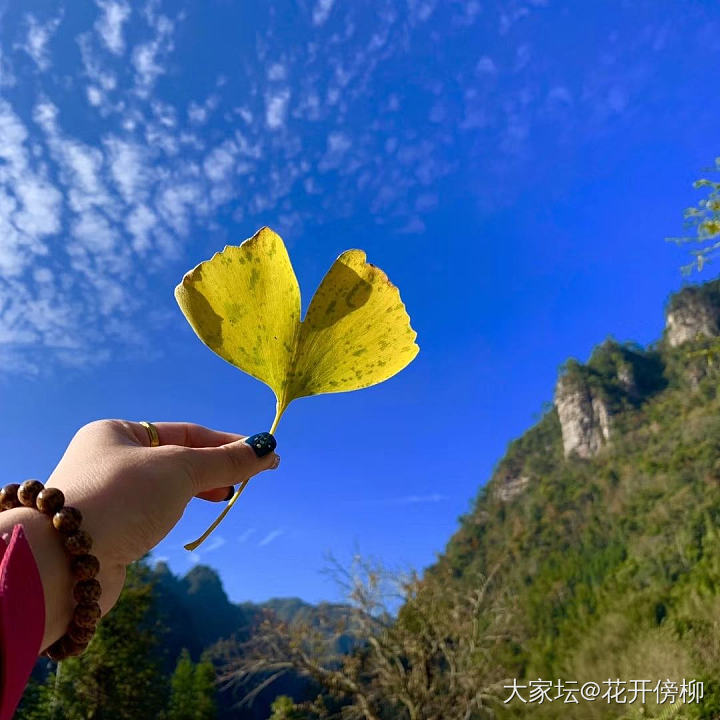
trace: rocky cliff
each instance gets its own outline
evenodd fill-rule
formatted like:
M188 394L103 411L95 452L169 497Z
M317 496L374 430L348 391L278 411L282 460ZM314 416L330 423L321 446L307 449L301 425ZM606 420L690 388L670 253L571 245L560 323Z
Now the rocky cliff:
M665 340L671 348L702 337L713 338L720 336L720 281L717 280L700 286L688 286L671 296L666 309L666 317Z
M705 346L720 335L720 279L701 285L687 286L670 297L665 310L665 330L659 344L660 351L647 351L634 344L621 345L609 339L596 348L587 366L572 360L563 368L555 389L554 403L561 427L564 454L567 458L573 453L582 458L594 457L613 437L613 415L630 406L638 406L663 387L662 376L666 376L672 364L672 350L693 343ZM681 373L693 390L706 374L707 359L700 352L697 358L686 352Z
M573 452L583 459L595 455L610 437L610 415L607 402L584 380L564 375L559 378L555 392L555 404L561 426L564 453L567 458Z
M607 339L595 349L588 363L584 365L571 358L565 365L556 384L554 402L561 428L564 456L569 457L572 453L583 459L594 456L611 440L613 433L613 416L630 407L637 407L665 385L663 374L664 366L658 353L653 350L646 350L633 343L621 344L611 339Z

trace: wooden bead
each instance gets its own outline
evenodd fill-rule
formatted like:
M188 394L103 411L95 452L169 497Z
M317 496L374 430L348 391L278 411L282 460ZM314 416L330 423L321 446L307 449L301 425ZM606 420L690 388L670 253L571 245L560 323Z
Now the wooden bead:
M95 628L83 627L71 622L66 633L71 640L77 643L87 645L92 638L95 632Z
M83 653L87 647L88 643L79 643L71 639L67 633L62 637L66 638L66 642L67 652L68 656L77 656Z
M65 536L64 541L64 545L67 551L72 555L83 555L88 553L92 547L92 540L89 534L85 531L81 529L69 535Z
M97 580L93 578L93 579L82 580L77 582L73 589L73 596L78 603L87 603L97 601L100 597L102 593L101 586Z
M95 577L99 571L100 566L98 558L91 554L82 554L72 557L70 565L72 577L76 580L83 580Z
M18 483L12 483L3 487L0 491L0 511L19 507L21 504L17 496L18 490L20 486Z
M38 495L36 499L36 506L38 510L51 517L60 510L64 505L65 500L63 492L57 488L44 488Z
M95 577L99 571L99 559L89 553L92 546L92 539L88 533L80 528L83 514L76 508L65 505L65 496L58 488L46 488L37 480L27 480L21 484L13 483L0 489L0 511L22 506L32 507L51 517L53 526L62 536L64 546L71 555L71 574L76 581L73 590L73 597L77 601L72 620L65 634L45 650L44 655L56 662L68 657L80 655L84 652L92 638L102 613L98 600L102 593L101 585Z
M69 506L65 506L53 515L52 521L54 526L61 534L70 535L79 529L82 521L82 514L76 508Z
M18 499L23 506L35 508L35 502L38 495L44 488L43 484L37 480L31 479L32 480L27 480L20 484L17 494Z
M75 607L72 620L73 623L81 627L94 628L102 615L100 605L96 602L91 602L87 603L81 602Z
M66 634L64 635L46 649L44 654L53 661L57 662L67 657L69 649L68 645L69 639Z

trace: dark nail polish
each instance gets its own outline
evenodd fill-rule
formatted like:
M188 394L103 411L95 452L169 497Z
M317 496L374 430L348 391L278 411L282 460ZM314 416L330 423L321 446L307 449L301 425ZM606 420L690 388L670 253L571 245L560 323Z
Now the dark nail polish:
M235 487L231 486L226 497L225 496L224 501L229 501L233 496L235 492Z
M261 432L245 439L245 442L251 446L258 457L262 457L273 451L277 445L276 441L273 435L267 432Z

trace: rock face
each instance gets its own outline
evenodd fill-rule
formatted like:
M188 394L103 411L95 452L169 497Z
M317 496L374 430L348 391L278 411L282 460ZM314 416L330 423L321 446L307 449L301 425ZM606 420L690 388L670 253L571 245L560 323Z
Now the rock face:
M683 343L694 340L698 335L708 337L716 337L720 335L720 307L714 293L710 292L705 288L712 289L713 282L703 286L688 286L672 296L666 315L666 338L669 345L675 347Z
M580 458L589 458L596 454L610 438L610 416L607 405L589 386L576 378L561 376L558 381L555 394L555 403L561 427L564 453L566 458L574 451Z
M521 476L517 477L506 477L497 484L494 494L497 499L503 502L508 502L523 492L530 481L529 476Z
M618 382L622 389L631 397L637 397L639 393L634 366L629 363L624 363L619 366L617 373Z
M556 385L554 402L561 430L565 458L573 453L582 458L593 457L610 440L613 432L613 417L629 408L638 407L667 384L664 374L664 365L660 354L654 350L645 350L635 343L619 343L610 337L594 348L587 364L582 364L574 359L569 360Z

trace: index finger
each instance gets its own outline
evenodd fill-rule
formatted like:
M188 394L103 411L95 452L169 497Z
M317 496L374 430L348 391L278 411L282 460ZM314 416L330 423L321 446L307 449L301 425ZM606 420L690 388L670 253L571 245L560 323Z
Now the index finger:
M244 439L249 436L239 434L215 430L194 423L174 422L158 422L153 424L157 430L160 445L175 445L193 448L216 447ZM150 443L149 436L146 429L141 426L142 432L149 446Z

